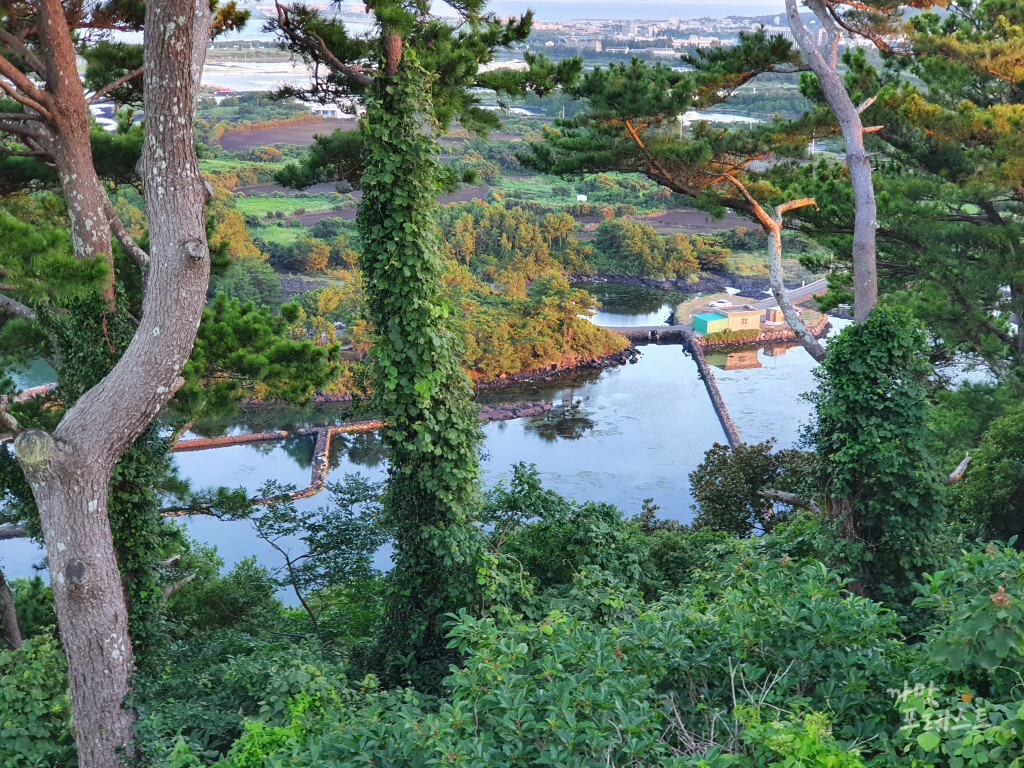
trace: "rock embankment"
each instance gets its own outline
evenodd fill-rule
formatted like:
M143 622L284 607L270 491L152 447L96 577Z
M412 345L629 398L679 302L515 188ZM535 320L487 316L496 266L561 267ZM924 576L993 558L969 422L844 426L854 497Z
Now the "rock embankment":
M358 422L329 426L299 429L293 432L281 431L246 434L228 435L212 438L195 438L178 441L172 448L172 452L184 452L209 449L227 446L277 441L295 437L315 437L320 438L326 433L354 433L372 431L380 428L384 423L380 420L367 420ZM535 416L550 411L553 407L551 401L528 401L526 402L494 404L482 407L478 413L477 419L482 422L499 421Z
M631 346L623 350L603 357L580 359L552 365L539 369L512 374L504 374L490 381L482 382L474 382L474 388L478 391L489 391L498 390L519 383L550 381L568 373L587 370L599 370L629 363L635 363L639 356L639 351L635 347Z
M691 341L687 348L696 363L700 377L705 385L714 409L717 414L730 447L735 449L742 444L742 439L733 421L719 389L715 378L704 356L700 345Z
M252 505L265 505L282 501L304 499L320 493L325 488L329 465L329 455L331 439L335 434L364 432L376 430L384 425L379 419L338 425L299 429L292 433L283 431L225 436L214 438L198 438L178 441L171 449L176 452L202 450L227 446L281 440L293 437L314 437L316 442L312 459L310 484L305 487L273 497L251 499ZM479 421L502 421L539 415L552 409L551 401L531 401L511 404L499 404L483 407L478 414ZM166 518L196 513L197 509L165 513Z

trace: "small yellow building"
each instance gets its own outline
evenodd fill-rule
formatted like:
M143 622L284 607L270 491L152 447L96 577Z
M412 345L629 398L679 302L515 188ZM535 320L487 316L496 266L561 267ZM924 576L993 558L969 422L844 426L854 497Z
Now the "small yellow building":
M728 331L753 330L760 330L762 311L745 307L743 308L723 309L717 310L728 319Z
M767 308L765 312L765 322L772 323L781 323L785 321L783 313L781 309L777 307Z

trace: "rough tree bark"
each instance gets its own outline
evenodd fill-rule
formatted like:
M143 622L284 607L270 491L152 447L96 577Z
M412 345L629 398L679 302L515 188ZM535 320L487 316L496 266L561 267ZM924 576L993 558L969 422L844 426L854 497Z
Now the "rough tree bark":
M48 97L47 102L48 120L41 127L35 142L55 163L67 203L73 247L78 258L102 256L109 266L103 296L109 303L114 301L114 272L110 229L104 212L107 196L94 170L90 141L90 116L82 83L78 75L76 55L61 0L38 0L40 47L50 54L42 63Z
M838 30L825 5L825 0L804 0L806 4L822 24L828 37L826 48L829 58L817 47L800 18L797 0L786 0L787 17L791 31L807 63L818 78L829 106L839 124L844 139L846 160L854 195L855 211L852 252L854 299L854 320L860 322L867 318L878 301L876 254L877 209L873 187L870 161L864 145L864 135L871 130L864 127L860 115L870 102L859 108L854 105L837 70Z
M13 598L2 571L0 571L0 639L10 648L15 650L21 647L22 639L15 609Z
M111 471L117 460L174 393L193 344L205 297L210 268L203 213L207 194L194 152L193 117L211 19L208 0L150 0L146 5L144 53L145 143L139 167L150 225L150 266L141 322L127 350L112 371L73 405L51 435L34 429L17 436L14 450L31 486L40 513L58 619L67 656L72 710L80 768L113 768L121 764L118 752L130 743L132 714L121 705L128 690L133 661L125 604L107 516L107 499ZM93 223L106 225L102 205ZM69 207L80 201L69 191ZM68 79L79 80L74 69Z

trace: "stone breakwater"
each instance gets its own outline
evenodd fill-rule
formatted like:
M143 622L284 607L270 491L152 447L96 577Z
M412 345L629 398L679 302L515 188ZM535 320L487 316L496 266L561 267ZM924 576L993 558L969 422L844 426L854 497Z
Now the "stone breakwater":
M315 437L315 444L311 467L311 480L308 486L279 496L252 499L251 503L255 506L290 500L304 499L320 493L325 487L329 464L330 439L336 434L374 431L384 426L384 422L378 419L339 425L299 429L293 432L281 431L185 440L178 441L171 449L175 452L181 452L212 449L220 447L282 440L294 437L302 438ZM486 406L479 411L478 420L482 422L499 421L535 416L552 410L551 401L531 401L521 403ZM167 517L187 515L193 511L166 513Z
M715 378L703 355L700 345L692 341L686 346L697 365L700 376L705 384L710 399L724 431L730 447L735 448L742 444L742 440L727 408L719 389Z
M290 432L282 431L273 432L223 436L216 438L199 438L187 440L180 440L171 448L172 452L184 452L202 450L220 447L282 440L291 436Z

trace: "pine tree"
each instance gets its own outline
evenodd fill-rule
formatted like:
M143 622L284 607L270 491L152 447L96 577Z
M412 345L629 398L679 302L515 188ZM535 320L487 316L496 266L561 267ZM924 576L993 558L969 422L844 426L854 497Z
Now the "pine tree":
M51 163L68 208L71 254L51 285L66 285L76 272L93 275L98 289L63 302L60 289L34 298L30 287L35 275L22 269L23 280L6 282L0 306L20 321L41 325L64 366L84 365L95 371L98 358L112 355L112 368L71 396L73 403L52 429L22 429L8 413L5 426L16 433L15 454L35 499L48 556L55 604L68 663L71 700L80 766L112 768L120 763L119 751L130 742L132 714L122 706L129 687L134 655L127 629L127 607L108 517L114 466L176 389L194 337L204 302L210 264L203 209L207 196L195 155L191 123L212 19L209 4L170 0L136 5L115 3L86 6L42 0L6 15L0 25L0 89L6 94L8 111L0 117L0 130L10 138L0 153L26 174L15 182L23 185L33 169ZM138 169L151 223L148 254L128 236L103 188L94 160L88 104L105 96L139 91L140 77L147 116ZM143 273L146 290L138 320L129 317L129 303L118 297L112 234ZM77 29L145 28L161 30L145 37L144 48L89 47ZM79 78L76 56L79 52L91 63L85 88ZM107 164L113 175L131 173L123 155ZM15 272L19 254L9 254L5 266ZM53 183L53 174L42 174L44 183ZM103 71L111 78L99 86Z
M819 48L801 19L797 0L786 0L786 13L791 32L809 67L817 79L817 86L839 125L844 141L845 154L844 161L848 173L854 205L851 250L854 320L863 321L872 312L878 299L876 245L877 211L871 164L865 145L865 135L878 130L878 126L865 128L860 115L874 103L869 99L856 106L839 71L838 45L843 22L843 0L805 0L805 4L812 12L826 33L824 45Z
M1024 360L1024 336L1012 331L1011 318L1024 312L1024 285L1018 277L1024 264L1020 156L1024 97L1020 63L1024 50L1024 11L1018 4L990 0L942 5L942 12L929 12L930 3L877 3L838 5L830 12L838 25L871 39L882 52L883 67L872 66L862 51L854 49L844 53L846 87L854 103L870 103L864 114L879 127L865 138L874 157L873 177L878 193L877 247L883 291L898 294L940 343L932 349L933 357L951 357L961 351L981 357L1000 378L1010 375ZM791 169L786 182L815 197L821 210L802 216L804 230L845 260L854 226L853 204L843 168L821 166ZM908 4L924 12L901 15Z
M496 115L480 108L470 86L492 89L504 98L531 90L542 94L578 75L581 62L572 59L557 66L528 54L529 71L484 70L496 51L526 38L532 17L502 21L487 13L481 0L455 4L461 18L456 25L429 15L428 3L404 4L391 0L367 3L380 28L377 37L351 38L341 21L326 19L306 7L279 7L275 26L290 48L320 72L308 96L328 101L362 98L366 108L357 139L332 138L332 152L316 151L302 167L291 169L295 183L307 184L335 173L364 191L357 218L361 243L360 263L366 284L367 314L375 332L370 363L373 405L386 419L384 438L389 450L388 519L395 538L395 567L391 574L381 638L382 661L392 680L412 679L429 688L438 684L452 657L445 638L446 614L466 606L478 596L479 543L471 518L477 499L479 433L446 303L441 296L443 264L432 214L441 188L454 180L436 161L436 135L456 119L467 129L482 133L499 125Z
M799 66L799 58L787 40L759 33L741 35L741 44L734 50L718 50L688 61L698 67L697 72L683 72L662 64L650 65L640 61L595 68L573 90L573 95L587 101L589 109L571 120L559 121L557 130L546 131L544 139L519 156L521 162L537 170L569 177L612 171L638 173L716 213L726 208L754 217L771 239L770 280L773 293L790 325L810 354L821 361L825 351L804 325L788 297L782 278L782 227L784 214L816 204L813 199L777 187L766 173L754 170L754 163L786 157L803 139L801 126L771 126L763 130L719 130L698 122L687 136L678 136L674 128L677 118L691 108L705 108L722 102L732 90L764 72L788 72Z

